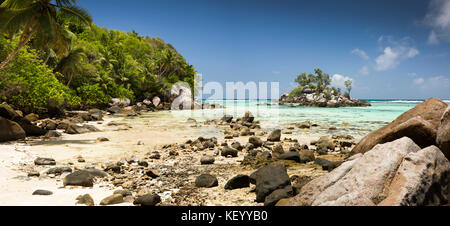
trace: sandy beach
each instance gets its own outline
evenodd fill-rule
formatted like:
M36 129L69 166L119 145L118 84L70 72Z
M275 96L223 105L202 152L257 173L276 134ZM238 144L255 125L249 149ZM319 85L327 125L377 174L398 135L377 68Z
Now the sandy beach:
M45 139L37 138L28 138L24 141L4 143L0 144L0 167L4 170L0 171L0 205L75 205L77 195L91 194L96 204L101 200L120 188L105 182L97 183L91 188L87 188L72 186L64 187L61 180L67 173L60 176L48 175L44 172L52 167L34 165L33 161L38 157L52 158L56 160L56 166L69 166L75 169L83 169L87 166L92 166L100 169L111 163L126 159L142 159L145 155L154 150L160 150L162 145L177 143L181 144L190 139L194 140L207 132L216 136L220 144L225 139L219 128L190 122L182 118L175 118L167 111L152 113L144 113L137 117L105 116L102 122L88 122L102 131L73 135L65 134L58 138ZM183 171L193 170L185 180L193 182L198 171L218 174L219 186L211 189L192 188L196 194L185 198L182 202L173 200L172 194L179 192L179 189L168 189L159 193L162 198L162 203L187 205L191 204L214 205L260 205L254 202L254 194L250 192L253 188L247 188L232 190L224 190L223 185L235 174L250 174L255 170L242 168L240 164L244 155L234 158L216 157L215 164L210 166L200 165L199 160L203 154L214 155L214 149L204 152L182 152L175 160L169 156L149 163L150 167L159 171L164 170L164 166L186 165ZM313 172L317 174L316 170L307 166L288 169L290 174L306 174ZM300 143L306 144L319 137L304 135L286 135L282 136L298 139ZM37 188L52 191L54 195L46 196L37 196L32 194ZM248 141L248 137L243 136L232 140L244 144ZM39 177L27 177L28 173L35 171L41 172ZM110 140L106 142L95 141L99 137L105 137ZM76 160L81 155L86 162L81 163ZM204 198L191 203L190 198L196 199L200 196ZM117 205L132 205L131 201ZM318 175L326 173L319 170ZM168 153L161 153L162 157Z

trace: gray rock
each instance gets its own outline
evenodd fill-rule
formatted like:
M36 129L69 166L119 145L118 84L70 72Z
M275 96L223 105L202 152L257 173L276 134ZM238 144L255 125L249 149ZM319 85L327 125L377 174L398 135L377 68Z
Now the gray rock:
M49 174L60 175L65 172L71 173L72 171L73 170L69 167L55 167L51 168L45 173Z
M94 201L92 197L88 194L84 194L86 195L79 196L75 199L77 200L76 204L85 204L87 206L94 206Z
M0 116L0 142L11 141L21 139L25 139L26 135L25 131L20 127L20 125L15 122L9 120Z
M281 144L277 144L279 145L274 146L273 151L274 152L279 154L283 154L284 152L283 146Z
M32 194L33 195L52 195L53 193L52 191L44 190L37 189L39 190L35 190Z
M56 130L57 126L57 123L55 121L48 119L44 121L43 121L41 125L41 127L47 130Z
M50 158L43 158L39 157L34 160L35 165L56 165L56 161L54 159Z
M298 152L292 151L290 151L279 155L278 158L278 159L283 160L292 160L297 162L301 162L300 156Z
M250 111L246 111L248 112L245 112L244 117L242 119L243 122L247 122L252 123L254 121L254 117L252 113Z
M200 163L203 165L209 164L213 164L215 160L216 159L212 156L210 156L204 155L206 156L202 156L200 160Z
M386 198L377 205L398 206L444 205L449 202L448 198L449 193L448 188L450 185L450 162L436 146L431 146L416 152L411 152L404 158L388 188L387 198Z
M89 129L82 126L79 126L75 124L71 123L69 123L65 131L65 133L70 134L78 134L85 133L89 132Z
M243 146L238 142L233 142L231 145L231 147L239 151L243 149Z
M112 195L107 197L102 200L101 199L100 205L112 205L122 203L124 202L123 197L121 194L114 194Z
M273 142L280 141L281 135L281 130L279 129L274 129L276 130L272 131L270 135L268 136L267 141L271 141Z
M237 175L229 180L224 187L225 189L229 190L241 188L248 187L250 186L250 180L249 176L245 175Z
M109 176L109 174L101 170L93 168L90 168L83 170L87 172L90 174L95 177L101 177L101 178Z
M88 111L89 115L93 121L98 121L102 120L103 114L101 110L97 109L91 109Z
M266 197L264 202L264 206L274 206L280 199L292 197L295 194L291 185L288 185L283 188L275 190Z
M436 139L436 143L437 145L447 158L448 159L450 159L450 106L448 106L445 111L441 118L440 124L437 131Z
M47 137L60 137L62 135L59 131L55 130L50 130L44 135Z
M108 107L107 111L112 114L116 114L121 112L121 108L117 106L113 106L109 108Z
M233 116L229 115L224 115L221 119L221 121L228 122L226 123L231 123L231 122L233 118Z
M253 144L254 148L261 147L263 144L262 140L260 138L253 136L249 138L249 143Z
M264 202L266 197L275 190L283 188L289 185L291 185L290 180L285 167L279 164L270 164L259 169L256 174L256 202Z
M238 150L235 149L230 147L224 147L222 151L221 150L221 155L226 157L227 156L231 155L233 157L237 157L238 155Z
M212 175L208 174L202 174L196 178L195 182L195 186L198 187L204 187L208 188L218 186L218 181L216 177Z
M93 185L93 180L94 176L93 176L88 172L85 170L78 170L80 171L76 171L66 176L63 180L63 185L65 186L70 185L88 187L92 187Z
M314 151L310 150L301 150L299 151L300 161L301 163L305 163L308 162L313 161L315 160Z
M342 163L338 162L333 162L323 158L316 158L314 161L314 163L321 166L323 170L330 171L331 171L336 168Z
M161 199L159 195L155 194L148 194L141 196L136 199L133 203L134 205L147 206L155 206L156 204L161 202Z
M156 97L153 97L152 102L155 107L159 107L158 106L161 101L159 97L158 96L154 96Z
M394 141L377 145L371 150L362 155L351 158L329 173L313 180L301 188L299 195L289 199L286 205L363 205L367 206L380 205L439 205L448 202L445 192L450 181L450 163L439 149L433 146L422 149L406 136Z
M130 191L124 190L117 190L112 193L114 194L119 194L123 196L124 197L128 196L132 196L132 193Z

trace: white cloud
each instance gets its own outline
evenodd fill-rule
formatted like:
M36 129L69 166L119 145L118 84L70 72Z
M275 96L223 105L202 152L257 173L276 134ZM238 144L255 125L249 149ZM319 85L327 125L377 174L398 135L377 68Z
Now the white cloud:
M419 54L419 51L418 50L414 48L410 48L407 53L406 56L408 58L412 58Z
M366 52L357 48L353 50L352 49L351 53L360 57L366 60L370 59L369 58L369 57L366 53Z
M364 75L368 75L369 73L369 68L366 66L364 66L360 69L359 74Z
M450 89L450 78L445 76L433 76L435 77L423 78L418 78L413 80L413 83L423 90L433 91L442 90L446 90Z
M382 54L375 59L375 70L382 71L394 68L402 61L417 56L420 52L416 48L412 47L411 40L408 36L400 40L395 40L391 37L385 37L381 36L378 41L380 46L383 50L383 54Z
M439 40L445 40L450 41L450 1L446 0L431 0L428 9L427 13L423 22L432 29L429 36L428 41L429 44L435 44L439 43Z
M422 78L417 78L413 80L413 83L417 85L424 83L424 79Z
M412 73L408 73L408 76L412 76L413 77L417 76L417 73L413 72Z
M439 42L437 35L434 30L432 30L429 35L427 43L431 45L435 45L440 43Z
M272 74L276 75L280 74L280 71L272 71Z
M331 86L338 88L341 88L345 89L345 84L343 83L347 80L352 80L353 82L353 88L354 86L354 80L352 78L338 74L334 74L332 77Z
M383 54L376 58L376 70L380 70L380 71L389 69L394 67L399 64L398 60L398 54L391 49L390 47L386 47Z

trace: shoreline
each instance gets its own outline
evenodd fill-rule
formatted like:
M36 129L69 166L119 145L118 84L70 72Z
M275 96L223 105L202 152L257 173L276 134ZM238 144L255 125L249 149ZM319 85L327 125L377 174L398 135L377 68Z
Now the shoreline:
M136 117L126 117L109 115L103 117L102 125L95 122L88 122L104 131L70 135L65 133L59 138L51 138L51 140L43 140L39 138L28 138L24 141L16 141L0 144L0 167L4 169L0 176L0 205L75 205L77 196L88 193L93 197L96 204L103 199L122 187L115 187L106 182L95 183L93 188L73 187L62 187L62 179L64 175L51 177L45 175L45 171L54 166L34 166L33 162L35 158L40 157L52 158L56 160L56 166L69 166L75 169L82 169L89 165L101 168L113 162L131 158L140 159L153 150L159 150L164 144L183 143L189 139L195 139L200 136L205 128L220 133L221 128L213 128L209 126L194 127L188 122L180 123L179 119L167 120L167 111L145 113ZM193 165L195 171L187 179L187 191L196 194L191 197L207 196L201 204L194 200L180 203L180 205L230 205L261 205L254 202L254 194L250 192L251 187L227 191L223 189L224 184L235 174L250 173L255 170L244 167L239 163L245 158L242 154L237 158L216 157L214 165L200 165L198 161L203 154L214 155L214 150L208 150L204 153L180 153L179 159L185 158L187 161L174 159L157 160L149 163L149 167L160 171L166 165L185 164L187 169ZM191 185L198 172L216 172L219 180L219 186L211 189L196 188ZM283 134L283 137L290 137L298 139L300 143L308 143L320 137L302 136ZM290 174L311 174L311 166L289 169ZM110 128L107 124L112 121L126 123L132 127L121 131L119 127ZM31 193L37 189L51 190L55 194L48 196L35 196ZM176 189L170 189L160 193L163 203L172 196ZM223 191L230 193L231 197L242 197L234 200L214 200L213 197L223 197ZM248 135L231 139L245 144L248 139ZM28 177L26 172L40 171L41 177ZM107 137L110 141L99 143L95 141L99 137ZM77 156L82 156L87 163L77 163ZM225 142L224 135L217 136L219 143ZM117 205L133 205L129 201ZM167 202L174 204L178 201L172 201ZM318 175L324 174L320 169ZM160 153L164 156L168 153ZM165 120L160 120L161 116ZM138 145L139 141L143 145Z

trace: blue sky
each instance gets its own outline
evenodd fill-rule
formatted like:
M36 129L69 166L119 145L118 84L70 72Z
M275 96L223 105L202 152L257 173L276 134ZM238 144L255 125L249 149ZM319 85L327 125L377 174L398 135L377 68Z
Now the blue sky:
M393 1L327 0L310 1L228 0L132 0L125 1L113 0L79 0L77 4L88 9L93 16L95 24L112 29L127 31L135 30L138 34L161 38L172 44L203 77L204 82L216 81L221 83L243 81L280 82L280 93L287 92L295 86L294 81L296 75L302 72L312 72L317 66L333 77L333 85L342 86L344 79L353 79L354 85L351 96L359 98L427 98L432 96L450 100L450 0L397 0Z

